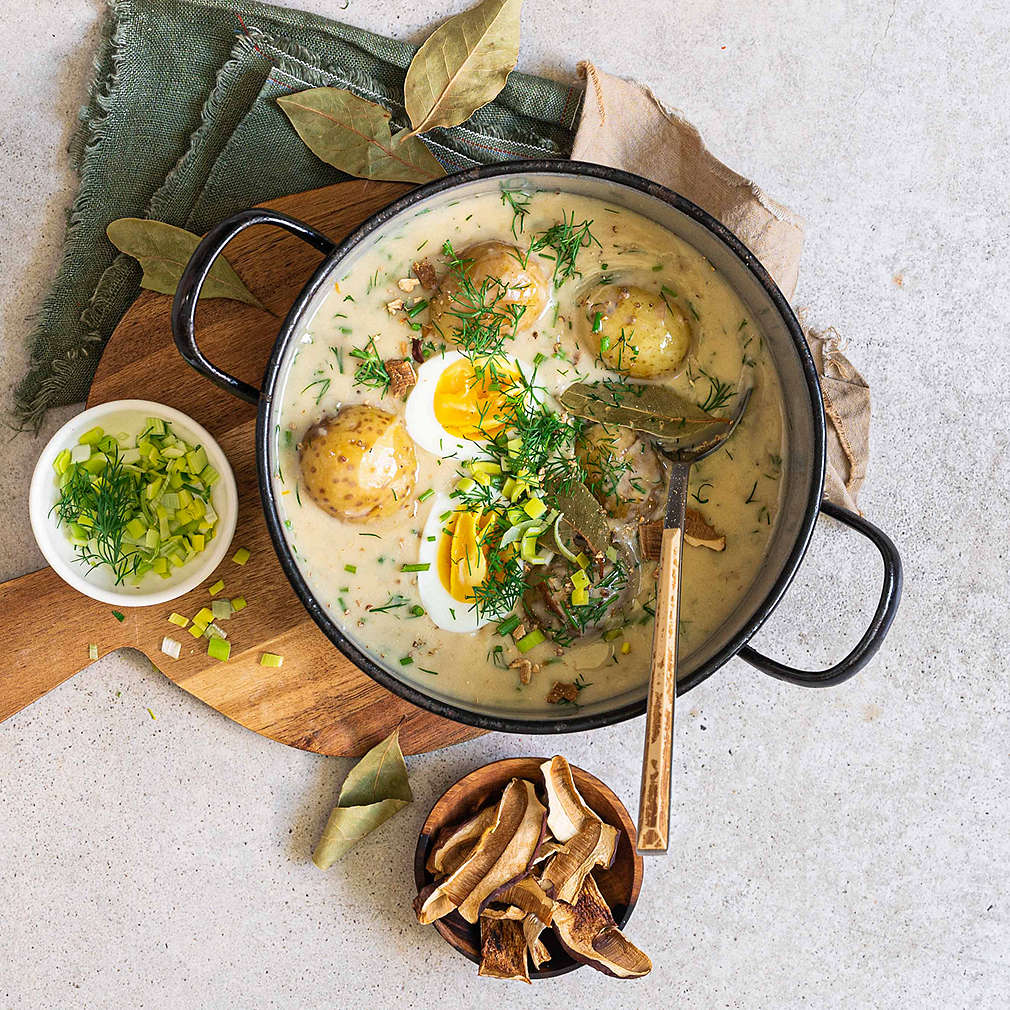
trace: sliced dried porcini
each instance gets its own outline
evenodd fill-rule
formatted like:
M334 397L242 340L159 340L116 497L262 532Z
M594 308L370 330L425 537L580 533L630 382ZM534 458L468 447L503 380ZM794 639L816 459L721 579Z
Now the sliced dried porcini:
M527 873L544 836L546 810L537 798L532 783L514 778L506 788L497 806L494 823L484 831L470 855L450 876L436 887L418 909L418 919L423 924L431 923L455 907L466 921L476 924L482 903L490 894L509 882L519 879Z
M685 539L689 546L704 547L717 552L725 551L726 541L725 536L717 532L715 528L711 526L700 511L687 507L686 511L684 535Z
M578 832L586 821L599 822L600 818L588 807L576 788L570 765L563 756L556 755L540 766L544 780L548 802L548 826L555 839L562 843L566 842Z
M612 976L620 978L638 978L650 973L652 965L650 959L629 941L618 928L609 909L592 876L587 876L574 904L560 903L556 906L552 923L559 942L573 958Z
M597 819L593 821L587 820L579 830L548 863L540 878L539 882L544 891L557 901L570 903L574 902L590 872L597 866L610 867L616 854L619 834L618 829Z
M419 280L423 288L430 290L434 289L437 285L437 274L434 266L427 260L420 260L413 263L412 268L415 275Z
M390 392L395 396L401 396L414 386L417 382L417 374L413 364L409 359L390 359L385 362L385 367L390 379Z
M493 804L484 808L472 817L459 824L445 828L438 834L426 860L426 869L433 876L452 874L469 857L485 830L495 822L497 811L497 805Z
M661 554L662 537L664 524L662 520L656 520L641 523L638 528L638 533L640 553L644 560L659 561Z
M480 916L481 954L479 975L494 978L530 982L527 965L527 949L520 916L488 910Z

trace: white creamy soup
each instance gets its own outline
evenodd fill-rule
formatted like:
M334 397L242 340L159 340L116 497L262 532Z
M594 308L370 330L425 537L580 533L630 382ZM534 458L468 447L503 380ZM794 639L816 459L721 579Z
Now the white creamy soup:
M662 416L688 417L682 426L732 415L739 389L754 386L747 413L724 447L692 469L682 594L681 655L684 667L738 605L758 571L776 523L785 448L779 384L762 336L740 300L705 258L677 236L641 215L581 195L516 191L474 197L405 219L353 258L304 328L281 384L275 483L287 536L309 586L339 626L403 678L440 697L466 705L554 715L641 689L649 677L657 560L653 547L666 502L667 470L649 438L613 423L648 405Z

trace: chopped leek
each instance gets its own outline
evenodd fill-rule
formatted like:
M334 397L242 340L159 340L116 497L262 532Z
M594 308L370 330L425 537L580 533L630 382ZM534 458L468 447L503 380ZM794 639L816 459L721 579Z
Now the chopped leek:
M182 615L174 612L168 618L169 622L183 629L189 625L189 619Z
M193 621L194 624L200 624L206 627L213 619L214 615L211 609L203 606L194 616Z
M161 645L161 651L174 659L179 659L182 646L180 642L170 637L164 636Z
M220 661L226 661L230 657L231 645L227 640L217 637L213 637L208 642L207 655Z
M233 608L229 599L222 599L220 600L214 600L212 604L212 611L214 620L229 620L233 612Z
M231 559L236 564L241 566L247 563L251 556L250 551L246 548L243 547L238 549Z
M524 654L545 640L545 634L538 628L534 628L518 640L515 644L520 653Z
M98 645L91 643L88 648L89 654L89 658L92 660L96 660L99 658Z
M237 597L230 600L233 612L239 612L247 606L247 600L243 597Z
M260 665L264 667L270 667L274 668L281 667L283 663L283 657L277 654L266 652L261 655L260 660Z

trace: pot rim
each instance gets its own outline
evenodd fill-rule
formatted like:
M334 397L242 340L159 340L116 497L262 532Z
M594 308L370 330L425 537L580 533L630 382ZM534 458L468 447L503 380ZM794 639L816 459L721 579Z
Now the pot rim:
M584 162L533 158L480 166L449 175L418 187L368 218L335 246L333 252L323 260L291 306L281 326L264 373L257 418L256 445L258 482L266 523L282 569L311 618L340 652L380 685L413 705L444 718L494 732L545 734L579 732L608 726L645 714L646 698L598 713L561 718L518 718L489 715L432 697L388 672L338 627L315 596L298 567L283 532L279 507L267 462L270 452L270 417L275 389L285 351L301 318L337 264L370 235L405 210L447 190L476 181L525 174L547 174L562 177L589 177L633 189L666 203L698 223L731 250L766 293L791 336L806 383L813 424L812 467L806 508L796 539L773 586L742 627L718 652L676 685L678 696L700 684L737 654L766 621L790 585L809 546L821 503L826 461L825 419L819 380L810 351L792 307L761 263L733 232L687 198L659 184L620 169Z

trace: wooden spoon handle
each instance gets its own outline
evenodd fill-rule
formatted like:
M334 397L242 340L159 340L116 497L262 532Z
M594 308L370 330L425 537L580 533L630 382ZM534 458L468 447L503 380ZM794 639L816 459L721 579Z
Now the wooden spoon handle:
M27 706L90 664L88 645L92 643L99 645L102 655L127 643L132 622L129 611L124 611L124 622L120 623L113 615L113 607L90 599L72 589L48 567L0 585L0 614L4 616L3 648L5 659L0 665L0 722Z
M646 729L638 825L638 851L643 852L664 852L668 849L669 834L673 728L676 690L684 519L687 488L687 467L676 467L672 476L666 524L663 535L658 576L652 666L647 701Z

